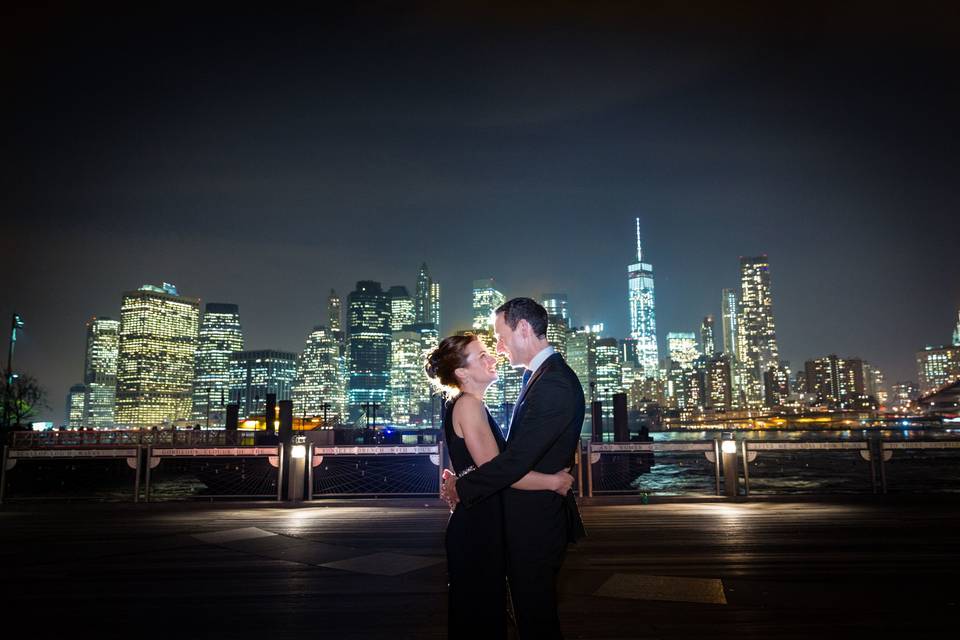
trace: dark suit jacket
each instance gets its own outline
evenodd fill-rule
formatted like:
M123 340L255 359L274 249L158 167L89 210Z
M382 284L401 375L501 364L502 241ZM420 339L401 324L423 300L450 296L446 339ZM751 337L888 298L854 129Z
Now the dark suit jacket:
M504 452L456 482L457 493L466 508L502 490L507 541L511 554L522 547L536 554L556 552L567 545L568 507L563 497L551 491L524 491L509 487L531 470L549 474L557 472L572 464L583 424L585 405L583 391L579 379L560 354L552 354L533 375L517 406Z

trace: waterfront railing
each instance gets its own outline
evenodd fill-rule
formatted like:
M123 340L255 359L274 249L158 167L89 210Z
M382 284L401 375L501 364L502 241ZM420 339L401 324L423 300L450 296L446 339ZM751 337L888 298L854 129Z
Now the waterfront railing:
M869 438L808 441L755 439L601 443L585 442L573 471L575 492L583 497L636 496L644 500L651 496L750 496L843 493L960 492L960 439L908 440ZM18 433L3 451L0 480L0 501L42 498L153 501L193 499L290 499L288 467L295 448L276 444L254 445L248 433L220 431L66 431ZM309 500L342 497L435 497L439 492L443 469L449 466L442 443L413 445L323 445L307 443L303 491L295 495Z

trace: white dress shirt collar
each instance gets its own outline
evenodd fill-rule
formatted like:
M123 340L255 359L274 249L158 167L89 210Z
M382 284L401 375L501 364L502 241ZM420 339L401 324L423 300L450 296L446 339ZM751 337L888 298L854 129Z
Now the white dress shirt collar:
M534 374L546 360L555 353L555 349L549 345L543 349L535 356L531 360L526 368Z

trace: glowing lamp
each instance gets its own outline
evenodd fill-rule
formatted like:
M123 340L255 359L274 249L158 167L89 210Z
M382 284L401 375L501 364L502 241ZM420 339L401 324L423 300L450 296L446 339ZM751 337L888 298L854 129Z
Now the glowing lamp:
M721 451L725 454L734 454L737 450L737 446L735 440L723 440L721 446Z

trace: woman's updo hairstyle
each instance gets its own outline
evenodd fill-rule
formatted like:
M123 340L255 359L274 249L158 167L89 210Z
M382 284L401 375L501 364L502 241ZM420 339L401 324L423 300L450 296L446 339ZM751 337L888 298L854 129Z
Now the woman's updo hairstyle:
M477 338L473 335L454 335L443 339L439 344L428 356L424 367L427 375L434 385L445 391L460 391L460 382L455 373L456 369L466 366L467 357L466 349Z

